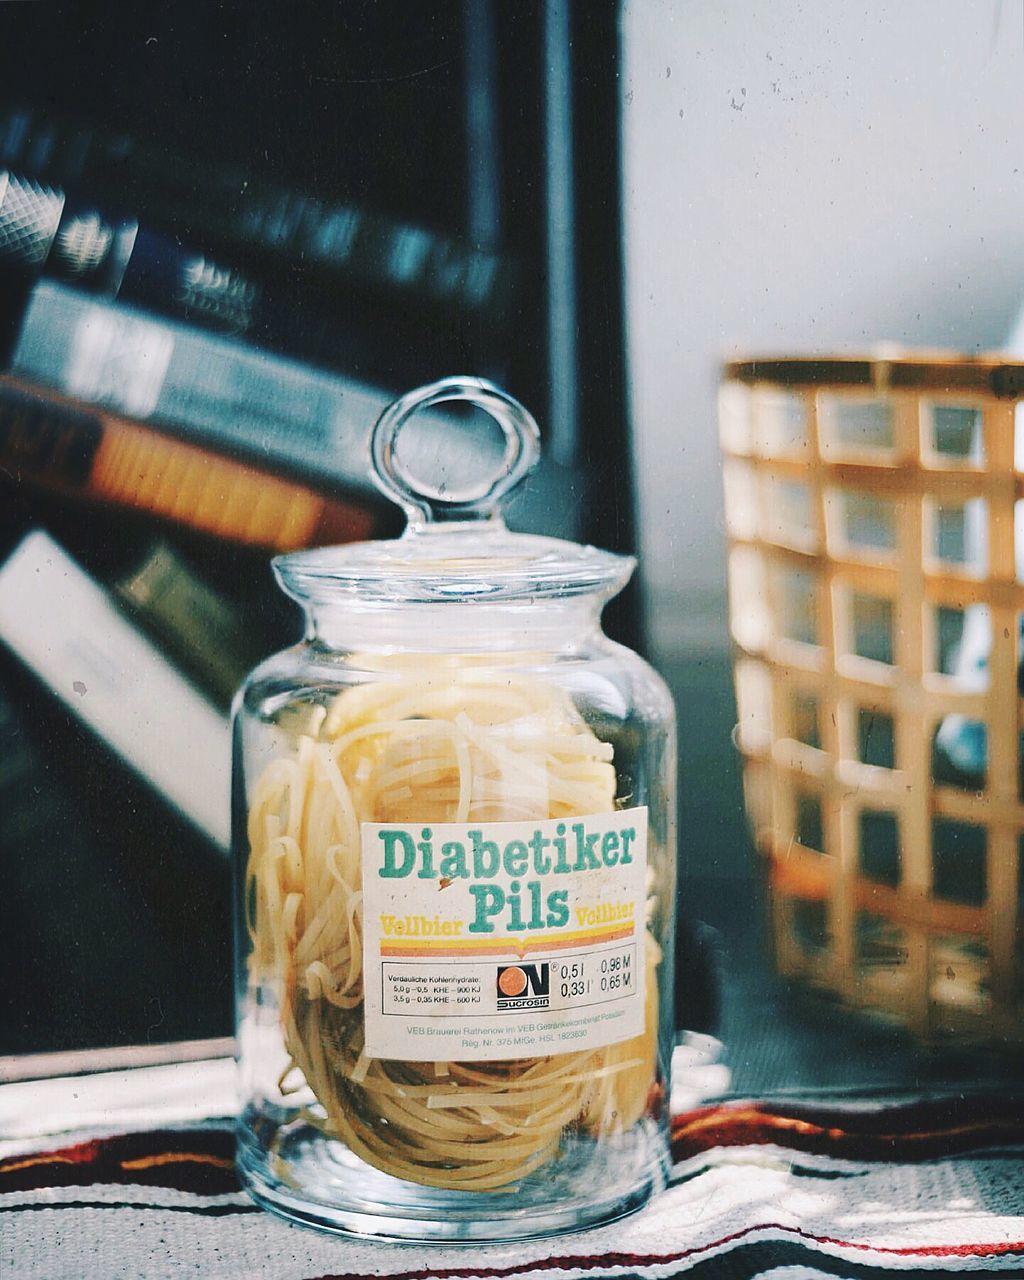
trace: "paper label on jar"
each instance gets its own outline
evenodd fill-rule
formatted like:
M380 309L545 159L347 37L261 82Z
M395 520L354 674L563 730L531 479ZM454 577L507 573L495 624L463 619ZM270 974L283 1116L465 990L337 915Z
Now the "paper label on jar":
M423 1062L504 1060L589 1050L622 1042L644 1032L645 981L647 809L635 808L613 813L543 821L448 824L362 824L365 1045L370 1057Z

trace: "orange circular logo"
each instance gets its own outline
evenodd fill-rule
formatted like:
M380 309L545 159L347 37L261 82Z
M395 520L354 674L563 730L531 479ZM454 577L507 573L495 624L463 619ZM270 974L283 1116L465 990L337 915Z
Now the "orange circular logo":
M520 967L508 967L503 970L498 978L498 986L503 995L510 997L520 996L525 990L527 985L527 976Z

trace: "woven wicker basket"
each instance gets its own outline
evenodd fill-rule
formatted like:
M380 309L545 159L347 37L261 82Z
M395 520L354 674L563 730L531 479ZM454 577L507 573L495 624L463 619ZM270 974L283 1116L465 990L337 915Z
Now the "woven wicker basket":
M767 860L775 953L780 970L931 1037L953 1034L1022 1041L1021 835L1024 828L1018 675L1024 553L1015 530L1024 481L1015 464L1017 406L1024 398L1024 364L943 356L733 362L725 367L720 412L729 550L730 608L746 800L759 848Z

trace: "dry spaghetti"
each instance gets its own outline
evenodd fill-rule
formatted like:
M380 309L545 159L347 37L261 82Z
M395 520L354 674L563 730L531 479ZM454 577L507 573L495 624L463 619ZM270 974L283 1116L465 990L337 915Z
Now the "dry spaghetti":
M369 1058L363 1048L361 822L475 822L557 818L611 812L617 800L611 745L599 741L565 694L537 680L442 668L432 675L391 679L349 689L311 713L292 754L269 763L252 791L248 823L247 903L254 978L277 989L285 1044L292 1062L324 1110L319 1124L368 1163L397 1177L437 1187L487 1191L514 1183L556 1156L567 1128L599 1136L625 1131L643 1115L656 1070L659 947L648 931L645 1030L642 1036L604 1049L497 1063L413 1063Z

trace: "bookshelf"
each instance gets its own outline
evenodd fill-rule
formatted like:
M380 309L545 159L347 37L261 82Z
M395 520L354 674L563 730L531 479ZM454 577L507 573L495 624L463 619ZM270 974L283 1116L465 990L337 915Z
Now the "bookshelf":
M470 0L427 6L354 0L342 6L184 2L159 13L118 1L89 16L73 5L0 5L0 567L39 531L139 643L222 719L233 672L294 639L299 620L274 591L266 563L273 548L395 532L393 518L364 480L362 444L376 414L397 392L448 373L494 378L536 411L547 441L546 462L512 515L515 525L630 551L633 533L623 336L618 154L618 3L613 0ZM227 875L217 838L141 766L142 742L114 741L82 712L86 696L60 689L15 643L10 625L0 647L0 708L9 737L30 744L19 807L45 792L50 818L20 848L18 889L0 904L0 930L19 940L5 955L16 992L30 954L42 956L34 990L61 989L61 951L46 940L70 926L86 878L111 886L111 920L131 919L118 945L143 976L118 988L113 961L90 963L106 944L103 920L79 921L77 985L66 1000L40 996L39 1017L0 999L0 1055L223 1034L229 1022ZM610 630L629 644L639 641L635 594L617 604ZM456 438L464 423L436 422L432 439ZM0 857L19 837L0 822ZM29 625L19 644L38 647L42 627ZM27 227L33 253L11 249Z

